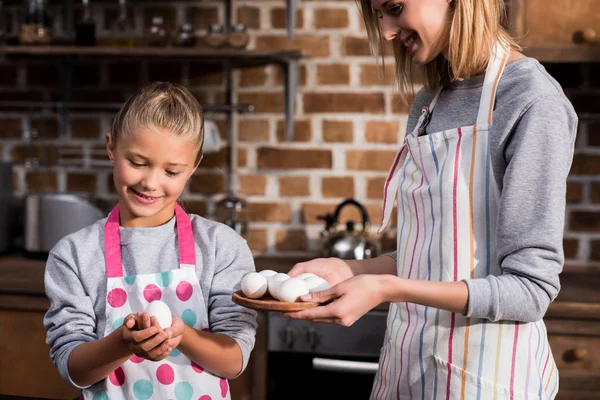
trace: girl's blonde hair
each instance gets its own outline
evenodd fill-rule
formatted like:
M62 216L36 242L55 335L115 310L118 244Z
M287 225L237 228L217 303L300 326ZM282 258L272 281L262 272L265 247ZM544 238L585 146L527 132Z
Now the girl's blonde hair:
M194 142L197 154L195 165L199 163L202 157L202 148L204 136L204 119L201 106L197 100L184 86L166 82L154 82L144 87L135 94L129 98L114 118L110 134L112 146L115 146L119 138L131 135L141 127L152 129L164 129L178 136L189 139Z
M426 90L433 91L439 88L445 78L454 81L481 74L487 68L487 61L495 43L499 42L512 49L519 51L520 47L508 33L504 27L506 20L504 0L451 0L451 9L449 17L449 24L448 61L440 55L430 62L424 65L414 65L404 46L396 40L392 42L393 52L396 63L395 68L395 75L402 99L406 103L409 94L414 94L413 84L417 79L422 80ZM373 8L370 0L357 0L365 22L372 52L383 60L386 42L382 35L380 21Z

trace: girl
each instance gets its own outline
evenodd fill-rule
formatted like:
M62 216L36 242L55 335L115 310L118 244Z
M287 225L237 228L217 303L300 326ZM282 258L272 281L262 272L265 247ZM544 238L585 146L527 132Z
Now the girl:
M406 137L393 163L384 190L382 231L387 226L396 198L398 214L397 252L364 261L319 259L296 265L288 274L315 273L327 279L333 287L303 299L331 303L287 316L349 325L380 303L391 302L385 339L371 398L460 399L555 398L558 388L558 375L542 318L560 288L558 277L563 265L562 237L564 220L566 180L571 165L578 118L559 85L536 60L524 57L502 27L503 0L360 0L360 4L370 40L376 50L387 40L393 44L398 82L406 97L413 83L412 66L425 82L412 103Z
M157 82L149 85L130 98L116 116L106 140L108 154L114 166L113 175L119 202L107 218L62 239L50 252L45 273L45 286L51 305L44 319L51 358L66 381L81 389L85 399L215 399L230 398L227 380L238 376L246 366L255 341L256 312L233 304L230 296L245 274L254 270L253 257L244 239L225 225L194 215L187 215L176 202L202 158L203 130L202 110L196 99L182 86ZM173 315L171 327L162 330L155 319L142 311L153 300L161 300L169 306Z

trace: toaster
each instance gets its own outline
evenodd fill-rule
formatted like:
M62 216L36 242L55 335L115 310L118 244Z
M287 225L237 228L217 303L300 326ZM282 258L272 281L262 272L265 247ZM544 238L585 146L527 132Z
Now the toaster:
M41 193L31 193L25 196L23 208L24 216L23 246L25 251L32 254L47 253L55 246L58 241L67 235L77 231L107 216L110 210L110 206L107 202L89 195L90 194L43 192Z

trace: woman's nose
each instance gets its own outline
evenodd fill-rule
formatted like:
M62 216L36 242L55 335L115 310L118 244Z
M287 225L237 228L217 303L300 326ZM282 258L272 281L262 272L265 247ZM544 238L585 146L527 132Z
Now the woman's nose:
M394 39L398 34L400 30L395 22L390 18L386 18L384 15L382 22L382 34L383 38L387 41L390 41Z

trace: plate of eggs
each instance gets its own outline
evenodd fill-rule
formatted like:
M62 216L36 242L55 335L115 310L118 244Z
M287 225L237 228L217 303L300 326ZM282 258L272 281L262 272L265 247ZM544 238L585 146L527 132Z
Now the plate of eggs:
M317 306L321 303L315 302L307 302L300 300L301 296L311 293L325 290L331 287L326 280L312 273L305 273L293 278L285 273L281 273L271 270L263 270L259 272L251 272L245 275L241 282L241 290L234 292L232 298L235 303L251 309L266 311L287 312L299 311Z

